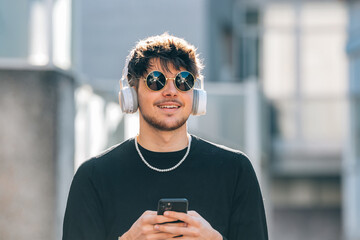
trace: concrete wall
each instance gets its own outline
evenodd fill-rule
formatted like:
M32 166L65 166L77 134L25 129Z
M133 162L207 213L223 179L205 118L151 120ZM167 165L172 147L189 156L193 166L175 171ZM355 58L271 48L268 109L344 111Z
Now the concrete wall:
M10 239L14 240L27 239L36 239L40 240L59 239L61 212L63 212L65 195L63 189L67 189L70 182L70 176L63 170L72 168L73 154L73 136L74 102L73 97L74 83L73 78L57 71L40 69L25 69L21 67L17 69L0 69L0 188L0 239Z

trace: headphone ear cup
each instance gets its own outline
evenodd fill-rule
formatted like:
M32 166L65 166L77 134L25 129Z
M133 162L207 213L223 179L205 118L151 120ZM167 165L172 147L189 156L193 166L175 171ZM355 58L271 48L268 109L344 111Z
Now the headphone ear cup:
M195 115L205 115L206 113L207 95L206 91L201 89L194 89L193 92L193 99L192 114Z
M119 91L119 98L122 111L126 113L134 113L137 111L138 107L137 93L133 87L126 87Z

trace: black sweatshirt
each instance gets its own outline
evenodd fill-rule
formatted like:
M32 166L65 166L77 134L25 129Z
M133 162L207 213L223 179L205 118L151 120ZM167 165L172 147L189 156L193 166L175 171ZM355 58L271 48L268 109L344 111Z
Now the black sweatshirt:
M268 240L266 221L262 197L256 175L248 158L241 152L211 143L192 135L191 150L186 159L179 167L172 171L163 173L152 170L143 163L136 150L133 138L113 147L102 154L83 163L76 172L70 189L63 226L63 240L116 240L129 229L136 220L147 210L156 211L158 200L162 198L187 198L189 202L189 210L195 210L218 231L223 235L224 239L235 240ZM152 152L139 146L144 158L153 166L162 169L172 167L182 159L186 152L187 148L174 152Z

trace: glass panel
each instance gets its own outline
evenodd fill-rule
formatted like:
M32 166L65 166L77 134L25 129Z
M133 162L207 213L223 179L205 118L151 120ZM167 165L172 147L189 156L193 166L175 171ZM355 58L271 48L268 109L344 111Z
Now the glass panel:
M300 54L301 60L301 85L302 95L309 96L315 96L327 94L341 94L345 93L347 86L348 73L347 64L347 57L344 50L346 45L346 12L341 4L323 3L306 3L301 12L301 20L302 24L301 31L301 50Z
M263 69L264 73L263 77L265 94L270 98L278 98L291 96L294 94L295 86L295 35L291 32L279 32L275 30L268 29L264 34L263 45Z
M246 15L246 24L249 25L254 25L256 26L259 22L259 13L257 9L255 8L249 8L248 10L247 8Z
M311 142L312 141L317 141L338 142L343 138L345 122L346 118L345 105L345 99L338 98L334 97L328 98L318 98L303 99L301 106L302 118L301 122L302 126L302 134L303 140Z
M344 50L345 48L346 40L345 31L337 31L337 30L321 32L304 29L305 32L302 37L301 44L301 70L302 78L301 85L302 95L307 96L313 96L335 94L337 95L346 93L348 74L347 63L347 57Z
M264 23L263 48L263 60L262 64L263 68L263 75L264 91L267 97L274 98L288 97L294 95L295 81L295 37L294 33L295 19L295 15L293 7L291 4L282 3L276 3L265 7L263 19Z
M346 5L342 3L338 2L327 2L323 3L319 2L308 2L304 3L301 11L302 14L301 19L301 25L304 27L324 27L326 28L330 26L332 27L338 27L342 30L347 25L347 21L348 17L347 16Z
M269 5L265 8L263 20L264 21L264 25L266 28L273 27L286 27L290 29L294 27L295 23L295 15L293 7L291 4L283 3L274 3L270 5Z

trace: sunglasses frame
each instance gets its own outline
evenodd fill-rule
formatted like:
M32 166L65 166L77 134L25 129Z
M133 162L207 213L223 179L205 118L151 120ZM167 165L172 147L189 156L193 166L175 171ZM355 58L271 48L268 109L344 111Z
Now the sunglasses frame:
M153 70L144 78L144 82L148 89L154 92L156 92L161 91L166 85L169 79L172 79L174 81L174 85L177 90L181 92L188 92L194 88L197 80L193 74L191 72L187 71L182 71L178 72L174 78L167 78L164 73L158 70ZM185 91L178 88L175 82L176 77L182 72L186 72L190 74L194 79L194 83L192 87L188 90ZM158 90L154 90L149 87L147 83L147 79L152 72L159 72L164 75L166 81L163 87L163 88L162 88Z

